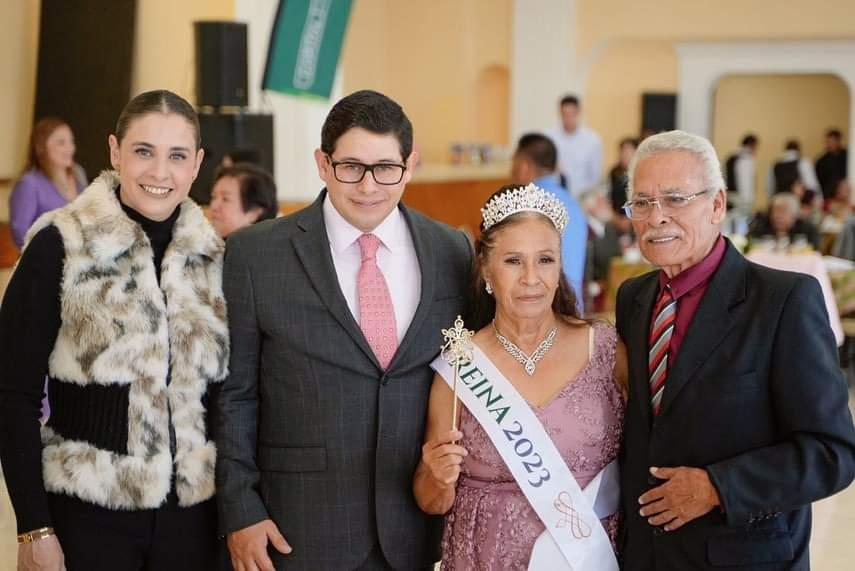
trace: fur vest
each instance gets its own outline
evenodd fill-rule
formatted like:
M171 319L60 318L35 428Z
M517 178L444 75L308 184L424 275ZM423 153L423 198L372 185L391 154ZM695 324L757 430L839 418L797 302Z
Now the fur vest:
M43 477L47 491L66 494L112 509L139 509L160 507L170 491L174 467L176 492L180 506L190 506L213 496L216 448L207 435L205 401L209 385L225 380L229 354L228 331L221 279L224 245L191 199L182 202L171 240L161 264L161 279L158 285L150 242L140 226L125 216L115 190L119 182L114 172L104 172L70 205L40 217L29 236L52 224L61 232L65 253L61 293L61 327L49 360L51 394L66 400L56 405L73 404L75 423L66 423L66 434L49 422L43 430ZM170 422L174 433L174 446L170 446Z

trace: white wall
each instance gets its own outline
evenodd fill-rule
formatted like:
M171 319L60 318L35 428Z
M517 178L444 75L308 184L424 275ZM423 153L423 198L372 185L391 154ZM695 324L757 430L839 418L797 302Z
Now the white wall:
M36 0L1 0L0 5L0 55L0 77L0 102L2 106L0 113L0 178L16 178L24 165L33 116L40 10L40 2ZM4 194L2 202L6 203Z
M249 104L252 110L274 114L274 134L275 174L279 199L285 201L309 201L314 199L323 185L317 174L317 170L313 157L314 150L319 147L321 126L333 102L339 98L341 93L341 77L337 77L330 102L322 102L290 96L274 92L262 92L261 87L269 40L279 0L235 0L235 20L248 23Z
M677 48L679 63L679 84L677 122L679 128L709 138L711 133L714 88L723 75L745 73L807 74L830 73L838 76L848 85L850 101L849 134L855 133L855 106L852 101L855 84L855 41L808 41L776 42L728 43L701 42L681 44ZM849 153L849 181L855 185L855 153Z
M512 146L520 134L530 130L543 130L559 125L558 102L561 96L569 92L581 93L583 86L577 81L576 18L576 0L514 0L510 123ZM250 105L253 110L274 113L275 170L280 200L312 200L323 185L318 177L312 156L314 149L320 145L320 130L324 119L333 102L342 96L342 79L349 72L345 66L340 66L331 102L306 100L272 92L262 93L260 88L271 29L278 4L278 0L235 0L235 19L249 24L249 59Z
M527 131L548 129L559 125L558 104L561 96L571 92L582 96L582 86L577 79L577 4L576 0L514 0L511 63L511 147L520 136Z

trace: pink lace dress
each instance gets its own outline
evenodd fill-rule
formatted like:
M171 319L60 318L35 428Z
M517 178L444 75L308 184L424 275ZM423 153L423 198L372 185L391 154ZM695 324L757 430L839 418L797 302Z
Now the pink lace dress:
M443 555L441 566L442 571L497 570L526 570L535 540L544 530L544 526L532 509L490 440L478 423L464 407L460 425L469 454L465 460L453 508L447 519L442 545ZM581 487L585 487L599 471L616 458L620 444L624 405L620 392L613 379L617 335L614 328L605 322L594 322L594 352L588 363L575 379L567 384L553 400L544 406L533 409ZM614 544L619 516L613 515L602 521Z

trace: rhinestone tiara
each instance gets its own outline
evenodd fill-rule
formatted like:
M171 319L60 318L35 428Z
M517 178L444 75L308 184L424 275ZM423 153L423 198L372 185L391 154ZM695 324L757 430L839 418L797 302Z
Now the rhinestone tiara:
M522 212L536 212L548 217L561 235L568 221L568 215L566 209L559 198L532 183L527 186L513 189L493 198L481 209L483 229L486 230L510 216Z

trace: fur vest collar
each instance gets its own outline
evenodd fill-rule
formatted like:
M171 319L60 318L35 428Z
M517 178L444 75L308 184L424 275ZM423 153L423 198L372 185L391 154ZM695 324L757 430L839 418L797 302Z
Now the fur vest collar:
M61 311L62 323L49 363L49 375L60 382L82 385L128 386L127 454L100 449L87 442L69 439L46 427L43 432L43 470L46 490L72 495L112 509L154 508L162 504L170 489L174 467L179 505L190 506L213 496L216 449L206 433L203 399L209 384L220 382L226 377L229 352L227 322L221 284L223 245L196 204L189 200L184 200L162 263L160 284L156 277L151 246L141 227L126 216L114 192L119 182L114 172L104 172L72 204L40 217L29 236L51 223L59 229L65 248ZM170 422L175 434L175 453L173 458L169 442Z

